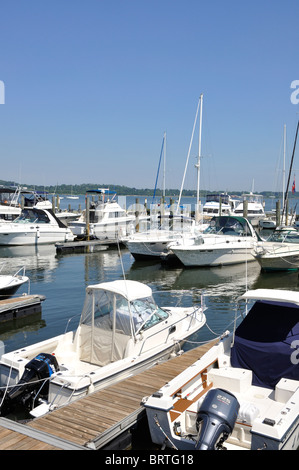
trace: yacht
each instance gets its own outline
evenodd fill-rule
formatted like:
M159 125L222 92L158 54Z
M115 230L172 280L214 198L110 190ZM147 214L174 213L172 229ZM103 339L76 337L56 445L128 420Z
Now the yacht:
M266 272L277 271L299 271L299 233L295 228L287 227L282 228L278 228L272 232L272 234L264 241L259 241L255 246L254 255L261 267L262 271Z
M163 449L167 447L177 450L297 450L299 443L299 370L298 366L299 312L299 293L285 290L265 289L249 290L238 299L239 311L244 318L234 332L225 332L219 342L213 346L197 361L149 397L145 397L144 401L152 442ZM254 303L250 309L249 301Z
M0 370L1 390L5 390L1 399L0 414L5 415L21 405L30 410L31 417L36 417L132 375L151 366L158 360L167 360L170 356L180 352L180 345L190 336L204 326L206 320L203 305L194 305L190 307L159 307L154 300L151 288L140 282L128 280L118 280L87 286L86 297L77 331L72 331L14 351L2 354L0 361Z
M242 217L228 216L220 216L212 219L207 229L202 233L195 237L187 237L168 244L168 250L172 252L186 267L217 266L236 264L255 260L252 252L254 245L258 240L258 237L248 220Z
M223 193L215 193L206 195L206 201L203 207L203 215L204 219L213 217L219 215L231 215L240 201L231 197L227 194Z
M151 224L151 228L143 232L135 232L128 236L123 238L122 240L135 260L142 260L161 259L161 257L167 253L169 243L180 240L184 237L192 237L201 230L201 224L195 224L195 221L188 217L174 216L170 218L168 214L165 217L161 217L159 226L156 224Z
M58 219L50 208L44 209L39 207L45 207L37 205L32 207L24 208L19 216L11 222L0 223L0 246L27 245L32 245L49 244L59 242L74 241L74 236L70 229L68 228Z
M117 239L121 236L125 236L131 230L130 225L135 221L135 215L128 215L125 210L115 200L116 195L115 192L110 200L109 196L105 200L105 196L110 194L109 189L88 190L86 195L93 194L101 197L96 201L91 201L87 215L85 208L78 220L69 223L70 228L76 237L81 238L85 237L88 234L93 238L104 240L108 239L113 240Z
M243 216L245 210L246 217L254 227L258 226L260 220L266 218L266 214L264 209L264 205L263 196L259 194L254 194L251 192L247 194L242 194L242 200L236 207L233 212L233 215L237 215ZM246 202L246 207L245 205Z

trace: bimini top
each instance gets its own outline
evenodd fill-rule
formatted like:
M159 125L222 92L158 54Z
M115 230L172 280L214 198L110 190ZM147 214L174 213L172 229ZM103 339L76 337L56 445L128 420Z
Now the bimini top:
M137 281L127 280L118 280L110 282L106 282L94 285L87 286L87 290L100 290L112 292L119 294L125 298L126 300L131 301L152 296L152 289L146 285Z
M299 306L299 292L297 291L282 290L276 289L257 289L255 290L250 290L238 298L238 300L258 300L267 301L280 302L291 303Z

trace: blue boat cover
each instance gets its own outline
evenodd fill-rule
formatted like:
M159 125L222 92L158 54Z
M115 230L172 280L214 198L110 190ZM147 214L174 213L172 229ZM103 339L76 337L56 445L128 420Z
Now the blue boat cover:
M274 389L276 385L281 378L285 378L299 380L299 308L292 304L263 301L257 301L239 326L236 330L235 341L231 353L231 363L233 367L238 367L252 370L253 374L253 385Z

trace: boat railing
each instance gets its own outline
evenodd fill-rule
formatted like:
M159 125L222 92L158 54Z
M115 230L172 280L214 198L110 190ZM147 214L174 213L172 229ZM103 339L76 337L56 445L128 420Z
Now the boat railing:
M191 327L193 321L196 320L201 321L203 318L203 309L200 305L197 309L196 307L193 312L187 317L182 318L178 320L170 325L168 325L162 329L159 333L161 333L167 330L168 330L168 334L165 341L166 344L168 340L171 333L172 334L175 330L176 332L176 326L181 323L183 322L189 317L190 320L189 325L186 331L188 331ZM153 334L148 336L144 341L138 355L140 356L143 352L143 350L145 346L153 337L157 335L157 333L153 333ZM198 317L198 313L199 309L201 311L200 318L196 318Z

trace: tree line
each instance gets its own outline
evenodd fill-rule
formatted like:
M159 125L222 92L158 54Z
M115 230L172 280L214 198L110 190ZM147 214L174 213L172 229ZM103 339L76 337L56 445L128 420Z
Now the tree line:
M94 183L96 184L85 183L87 184L77 184L73 185L63 184L54 186L54 185L47 186L24 184L22 186L29 190L44 191L50 194L67 195L65 194L81 195L86 193L86 191L102 188L109 188L110 191L115 191L118 195L131 196L153 196L154 192L154 188L141 188L129 187L124 185L104 184ZM236 196L240 196L246 191L214 191L200 190L200 197L204 197L208 194L217 193L225 193ZM272 197L279 198L283 197L281 192L264 191L259 193L265 197ZM169 197L174 196L179 196L180 190L178 189L165 189L165 195ZM196 190L189 190L185 189L182 193L183 196L188 197L196 197ZM0 180L0 185L6 187L16 187L16 182ZM162 196L162 189L156 189L156 197ZM290 192L289 197L298 197L297 192L293 193Z

